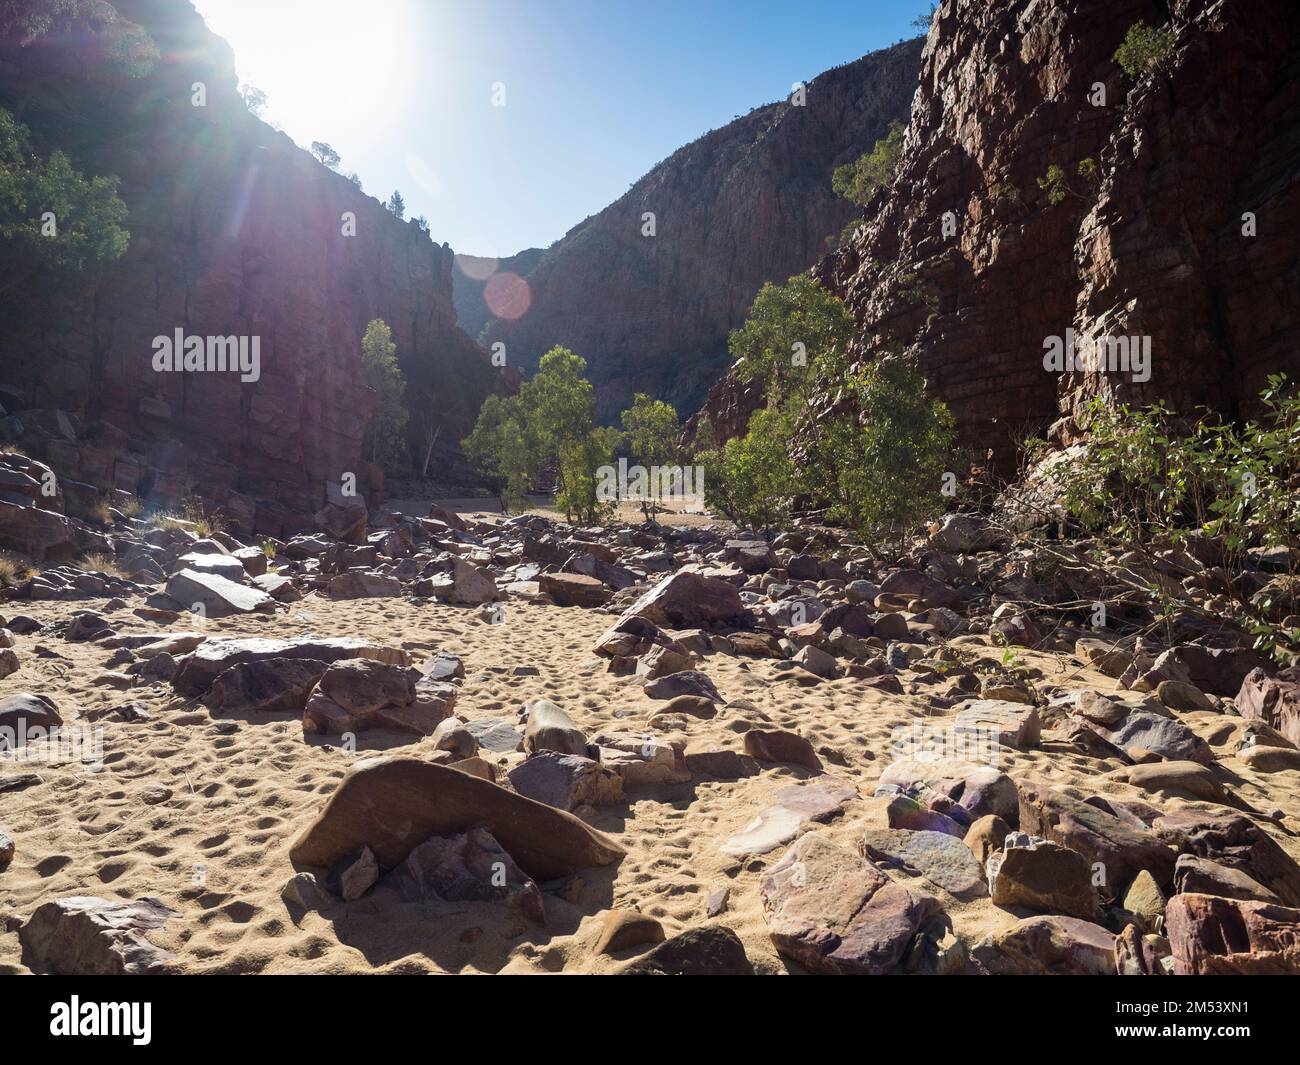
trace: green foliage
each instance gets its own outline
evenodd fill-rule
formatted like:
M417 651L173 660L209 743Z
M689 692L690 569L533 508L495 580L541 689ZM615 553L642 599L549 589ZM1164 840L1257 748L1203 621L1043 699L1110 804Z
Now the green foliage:
M681 431L676 409L663 400L653 400L645 393L635 393L632 407L622 412L621 419L630 455L634 463L647 467L673 465L678 456L678 441ZM643 502L643 511L648 518L653 500L646 498ZM660 478L654 478L652 482L654 492L661 487Z
M94 262L108 261L121 257L129 244L129 234L124 226L128 212L126 206L116 195L118 180L114 175L87 178L75 169L64 154L56 149L45 162L31 152L27 128L17 123L9 112L0 108L0 235L5 241L25 246L44 267L79 270ZM52 222L43 216L53 213Z
M0 0L0 39L15 41L23 48L49 33L74 35L95 50L95 58L102 74L126 74L134 79L151 73L159 57L157 46L141 26L123 17L108 0Z
M526 417L520 396L504 397L490 394L485 400L472 432L462 443L467 458L484 473L501 484L501 498L507 509L516 509L522 505L524 497L536 475L536 448L529 443Z
M837 366L845 359L854 321L843 303L805 273L790 278L785 285L765 284L755 298L746 321L729 335L729 351L736 364L732 370L742 383L761 377L767 380L767 395L779 403L809 379L813 365Z
M414 220L417 226L422 233L428 235L430 231L430 226L426 216L421 215Z
M404 199L398 190L394 191L388 200L384 205L385 209L399 219L404 219L406 207Z
M337 170L341 160L340 154L327 143L320 141L313 141L310 146L311 153L324 165L333 170Z
M759 527L783 525L789 519L792 490L796 480L796 469L790 455L788 416L775 409L763 409L752 414L745 436L731 439L722 448L703 451L696 455L696 462L703 467L706 504L739 524Z
M1114 60L1128 76L1135 77L1157 69L1166 63L1173 55L1175 39L1173 32L1166 27L1153 28L1139 21L1128 29L1123 42L1114 54Z
M1067 180L1064 168L1056 164L1051 164L1045 176L1037 178L1037 186L1046 193L1050 205L1054 206L1064 201L1068 197L1083 199L1085 194ZM1080 161L1075 168L1075 174L1083 181L1085 189L1095 185L1099 178L1099 171L1096 161L1090 156Z
M904 126L899 121L892 121L886 137L876 141L871 151L864 154L855 161L836 168L832 176L832 187L835 192L856 204L864 207L879 187L889 184L902 149Z
M381 319L373 319L367 326L361 345L362 376L365 382L376 394L378 401L378 413L367 428L364 447L372 462L388 466L401 455L406 424L408 415L404 403L405 381L396 357L396 349L389 326Z

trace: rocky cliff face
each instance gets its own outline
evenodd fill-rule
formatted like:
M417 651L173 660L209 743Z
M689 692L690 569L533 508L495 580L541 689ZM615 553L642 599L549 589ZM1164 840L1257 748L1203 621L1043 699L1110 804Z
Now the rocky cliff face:
M1285 0L1186 0L1165 6L1140 0L942 0L925 46L920 81L893 190L877 196L855 238L816 265L815 276L846 300L860 326L855 347L865 357L891 344L917 350L932 391L954 409L965 443L1007 462L1019 437L1048 430L1059 443L1079 436L1077 414L1090 397L1102 394L1136 404L1162 399L1184 412L1204 403L1231 414L1247 411L1270 371L1300 372L1296 322L1300 320L1300 84L1297 80L1300 9ZM1080 346L1093 338L1150 337L1150 374L1096 371L1057 374L1044 369L1045 340L1071 330ZM1174 57L1154 76L1130 79L1111 58L1134 22L1158 25L1168 18L1174 35ZM756 400L727 378L715 388L706 407L724 431L741 428ZM1054 206L1037 182L1055 164L1065 171L1066 196ZM1088 158L1096 162L1095 178L1077 172Z
M9 434L68 478L173 504L189 491L212 500L241 529L278 534L301 526L325 498L325 484L354 472L361 492L380 486L361 456L361 438L375 399L360 378L360 340L368 320L380 316L392 326L412 405L411 444L422 460L427 426L441 426L432 469L445 469L497 374L457 326L451 298L452 252L401 220L243 109L228 46L209 32L191 5L170 0L117 0L117 9L150 32L162 58L147 78L96 80L80 65L77 41L53 35L22 49L7 43L0 54L0 105L20 114L42 154L61 147L85 173L120 175L120 196L130 208L131 248L121 260L56 287L41 277L6 293L0 324L0 373ZM259 338L260 377L250 382L231 372L156 372L154 337L186 335ZM28 263L5 259L6 275L20 277ZM206 86L206 107L192 106L195 82ZM348 212L355 217L355 236L344 234Z
M510 313L528 308L514 320L498 314L480 339L505 342L510 365L531 369L548 348L561 343L587 358L602 418L614 419L639 390L673 402L683 416L696 409L727 364L726 333L741 322L755 293L766 280L782 280L811 266L854 215L854 207L831 192L830 179L834 167L857 157L887 132L889 121L904 118L915 89L921 42L911 40L824 73L808 84L805 107L782 103L762 107L684 147L647 174L614 204L569 231L526 276L527 295ZM642 236L646 213L654 214L654 236Z

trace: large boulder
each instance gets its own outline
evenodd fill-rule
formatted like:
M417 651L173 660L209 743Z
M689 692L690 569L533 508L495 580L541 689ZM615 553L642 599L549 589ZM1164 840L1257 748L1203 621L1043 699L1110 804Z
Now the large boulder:
M620 802L623 796L622 779L618 773L593 759L577 755L544 751L526 759L507 774L511 785L519 794L562 810L571 811L583 806L594 806Z
M277 658L241 663L231 666L218 676L204 697L204 704L215 714L231 714L301 712L317 682L328 668L328 663L315 659L293 658Z
M813 831L798 839L765 877L762 886L763 908L771 937L778 952L815 973L841 975L876 975L890 972L901 961L923 924L942 912L936 899L905 887L854 854L835 845L824 833Z
M523 740L523 749L531 754L547 751L592 758L599 757L596 749L587 739L586 735L558 705L546 699L536 699L527 705L527 718Z
M367 658L393 665L407 666L411 663L408 651L382 645L357 637L330 637L302 636L288 639L240 638L207 640L185 659L172 680L173 687L181 695L192 697L204 694L219 675L235 664L281 658L305 658L328 662L357 658Z
M277 603L272 597L257 589L227 579L214 573L201 572L193 569L183 569L169 578L165 593L188 610L201 606L204 617L217 618L256 611L273 611Z
M610 599L610 593L603 583L594 577L576 573L542 573L538 578L540 591L549 596L556 605L564 607L573 606L592 608L603 606Z
M1287 906L1300 906L1300 865L1260 826L1243 814L1210 814L1187 810L1160 815L1152 823L1152 829L1159 839L1173 847L1181 854L1191 854L1239 871L1270 890Z
M146 933L161 928L174 913L157 898L145 898L132 902L78 896L57 899L39 906L18 932L28 963L35 971L63 975L103 975L158 974L166 971L166 963L174 956L145 939Z
M1087 859L1077 852L1048 840L1033 839L1018 833L1006 836L1003 850L990 855L987 865L991 896L996 905L1022 907L1036 912L1057 913L1090 920L1098 916L1101 903L1092 882L1092 869Z
M659 625L681 628L696 627L717 621L723 621L745 616L746 609L735 586L720 578L706 576L690 570L680 570L645 593L625 611L624 617L639 616Z
M0 549L12 551L38 562L52 563L65 562L77 555L89 551L109 551L108 539L93 531L81 523L62 514L32 504L24 505L0 499Z
M1265 902L1239 900L1192 893L1177 895L1168 902L1165 924L1177 975L1300 975L1300 910Z
M435 682L416 684L421 677L418 670L391 665L371 659L361 658L331 663L304 707L304 730L320 734L356 733L373 729L390 729L426 736L431 735L439 724L452 714L458 690L453 684Z
M986 936L971 949L972 958L978 967L993 975L1116 975L1115 945L1116 935L1099 925L1079 918L1053 915L1025 918L1014 925Z
M1234 700L1237 710L1244 719L1264 722L1282 734L1292 743L1300 747L1300 669L1294 668L1281 671L1276 677L1270 677L1263 668L1254 668L1245 676Z
M474 827L485 827L527 874L541 881L567 875L585 867L609 865L626 853L614 840L567 813L452 768L410 758L375 758L359 761L290 849L291 860L302 865L328 868L364 844L369 846L383 866L395 867L430 836L463 833Z
M457 556L451 556L448 571L432 579L428 584L429 594L442 601L458 605L478 605L496 600L499 593L492 575Z
M365 542L368 517L368 510L363 500L359 497L346 497L340 497L334 500L326 502L313 518L318 530L333 539L357 545Z
M895 786L942 813L950 813L952 805L959 806L970 823L986 815L995 815L1013 825L1018 823L1019 795L1015 784L1008 775L992 766L952 759L915 757L907 757L894 762L884 770L877 785L882 788Z

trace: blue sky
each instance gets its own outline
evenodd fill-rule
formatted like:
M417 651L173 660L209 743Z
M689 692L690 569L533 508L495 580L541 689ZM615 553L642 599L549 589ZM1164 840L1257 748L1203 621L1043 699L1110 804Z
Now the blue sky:
M242 78L268 93L267 117L302 145L324 139L342 155L342 171L356 170L368 192L381 198L400 188L412 215L426 215L434 239L464 253L499 256L550 243L624 193L632 182L683 144L755 107L787 96L792 83L919 33L909 23L930 7L928 0L656 0L224 0L194 0L212 28L232 43ZM493 106L494 85L504 86L504 106Z

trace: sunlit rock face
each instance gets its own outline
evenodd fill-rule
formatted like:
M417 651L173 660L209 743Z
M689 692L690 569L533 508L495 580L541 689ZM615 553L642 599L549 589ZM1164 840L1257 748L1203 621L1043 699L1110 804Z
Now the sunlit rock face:
M1176 50L1166 70L1141 82L1124 74L1112 58L1131 24L1153 20L1153 6L1140 0L943 0L931 26L894 193L876 197L857 236L818 264L814 274L847 302L859 326L855 347L868 355L892 344L916 348L933 393L952 407L965 443L1009 463L1015 439L1036 431L1066 444L1080 433L1075 417L1090 397L1105 393L1138 404L1163 399L1184 412L1204 403L1230 414L1248 413L1269 372L1300 373L1300 265L1295 234L1300 226L1300 158L1295 133L1300 116L1300 90L1292 75L1300 44L1300 9L1284 0L1244 4L1191 0L1171 5ZM1151 359L1146 381L1108 370L1057 374L1044 370L1045 340L1075 335L1149 338ZM726 377L711 393L706 407L724 434L740 431L759 398ZM1069 191L1056 206L1037 182L1053 164L1063 167ZM1095 180L1076 173L1085 158L1097 162ZM1245 211L1255 214L1254 236L1243 234Z
M618 201L573 228L525 272L527 310L507 298L480 338L486 343L504 342L509 365L530 368L554 344L566 345L587 359L601 417L614 421L638 390L672 402L683 417L695 411L728 363L726 333L740 324L757 290L768 280L782 281L812 265L855 214L855 207L831 192L831 174L835 166L855 159L887 133L890 120L904 120L915 89L921 43L911 40L816 76L807 86L804 107L785 102L760 107L680 149L638 181ZM653 214L654 236L646 235L646 214Z
M411 400L411 450L423 461L428 424L441 425L429 468L449 478L456 476L457 446L499 374L457 326L451 299L452 250L383 210L381 205L246 111L239 99L232 55L226 43L210 33L189 4L155 0L116 0L119 12L146 28L163 54L152 75L139 79L98 78L68 40L37 41L24 50L4 44L0 73L0 106L20 113L42 155L61 147L86 174L116 174L129 211L130 248L122 259L57 286L39 275L4 293L0 329L0 383L9 388L0 403L24 423L22 445L52 463L61 477L128 490L167 504L192 491L219 505L238 530L277 534L304 527L326 498L325 485L353 472L362 493L379 489L378 475L361 460L361 436L375 401L360 376L360 342L368 320L382 317L392 328ZM187 335L260 337L260 376L254 382L229 372L160 372L154 369L154 337ZM32 267L0 248L5 279L26 275ZM195 82L204 83L207 106L193 106ZM355 235L345 235L346 212L355 216ZM57 422L36 411L69 414Z

